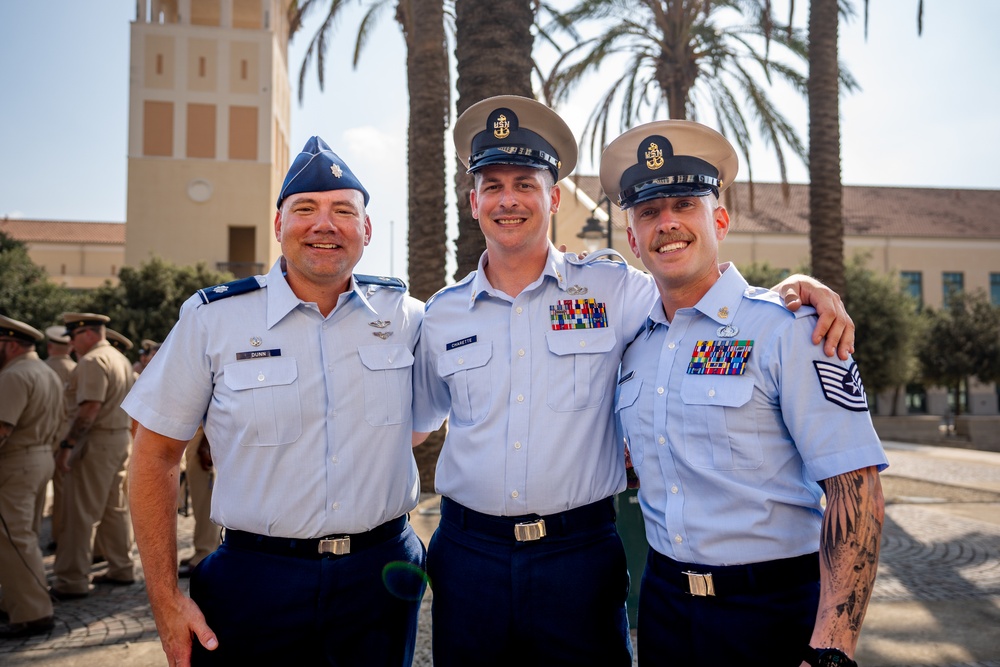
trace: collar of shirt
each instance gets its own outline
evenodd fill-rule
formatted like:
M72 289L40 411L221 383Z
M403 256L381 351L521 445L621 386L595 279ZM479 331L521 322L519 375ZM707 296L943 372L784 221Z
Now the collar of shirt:
M549 241L547 259L541 275L527 287L525 291L531 290L538 286L545 277L552 277L556 282L560 290L566 291L567 283L565 276L567 263L565 255L561 253ZM484 251L479 261L478 267L470 283L469 311L473 309L478 298L484 295L497 296L495 289L489 282L484 269L488 261L488 251Z
M281 266L281 259L279 258L265 277L262 287L266 287L267 309L267 319L266 325L269 330L299 305L306 303L293 292L284 275ZM350 288L345 299L343 294L337 305L330 315L336 312L352 297L357 297L365 307L374 315L379 314L369 301L363 289L352 274L350 281Z
M734 264L730 263L720 264L721 276L698 302L693 308L721 325L731 324L734 320L745 292L749 286ZM657 299L651 309L644 325L644 337L648 337L658 325L669 327L661 301Z

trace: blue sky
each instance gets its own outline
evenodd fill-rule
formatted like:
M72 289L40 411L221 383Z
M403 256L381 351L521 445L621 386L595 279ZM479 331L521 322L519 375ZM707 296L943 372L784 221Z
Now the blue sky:
M125 221L130 23L135 17L135 0L48 0L35 2L0 1L0 216L95 221ZM1000 45L993 31L1000 22L1000 3L995 0L925 0L924 36L916 37L916 0L870 0L869 37L865 42L860 17L841 27L841 54L863 90L841 100L843 181L847 184L981 188L1000 189L1000 122L1000 80L994 66L1000 59ZM314 70L309 73L303 106L293 101L291 146L296 153L310 135L319 133L345 159L372 194L373 241L358 271L405 275L406 204L406 98L402 36L388 11L355 72L348 65L359 15L348 15L340 25L344 40L330 48L324 93L318 90ZM778 101L804 137L808 131L805 101L786 91L776 91ZM777 167L762 145L751 156L756 181L778 180ZM562 113L579 135L592 101L582 91ZM301 56L313 26L308 23L289 48L294 88ZM791 182L806 182L806 167L793 160L789 168ZM797 23L804 26L807 3L799 2ZM593 165L581 162L579 173L596 173ZM786 12L787 0L774 0L779 12Z

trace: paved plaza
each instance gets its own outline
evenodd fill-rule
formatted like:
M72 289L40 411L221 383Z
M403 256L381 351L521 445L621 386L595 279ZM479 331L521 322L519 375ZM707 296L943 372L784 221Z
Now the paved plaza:
M863 667L1000 667L1000 453L885 442L891 467L882 475L887 504L878 578L856 658ZM0 640L0 665L62 667L149 667L166 665L147 600L140 568L138 584L130 587L100 586L85 600L56 603L56 628L47 635L20 640ZM437 523L437 497L428 494L411 517L419 535L427 542ZM430 591L423 603L415 667L431 666L430 651ZM178 523L182 557L191 552L192 519L181 516ZM46 555L46 565L50 575L54 556ZM94 565L94 574L103 572L104 564Z

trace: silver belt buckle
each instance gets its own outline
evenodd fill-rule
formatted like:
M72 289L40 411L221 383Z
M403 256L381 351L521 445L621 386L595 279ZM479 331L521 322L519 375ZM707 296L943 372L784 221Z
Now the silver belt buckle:
M546 536L546 528L544 519L540 519L535 521L519 523L514 525L514 534L517 541L521 542L538 540Z
M715 596L715 592L714 585L711 573L707 573L683 572L682 574L686 575L688 579L688 591L691 596Z
M318 546L318 552L321 554L344 555L350 554L350 537L342 537L344 538L324 539L320 540Z

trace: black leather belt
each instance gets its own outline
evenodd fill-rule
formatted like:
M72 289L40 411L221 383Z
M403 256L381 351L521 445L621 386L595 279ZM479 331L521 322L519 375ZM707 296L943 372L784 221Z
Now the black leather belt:
M819 560L817 552L790 558L741 565L719 566L690 564L676 561L654 550L650 550L650 573L662 578L696 596L713 596L742 595L783 590L814 581L819 581Z
M315 559L351 554L380 544L400 534L407 526L407 516L403 515L366 532L348 535L334 535L321 538L302 539L267 536L241 531L226 529L224 543L229 546L275 555Z
M541 516L536 514L510 517L489 515L468 508L446 497L441 498L441 518L464 530L511 542L534 541L549 536L566 536L595 529L615 521L616 516L612 497L563 512Z

